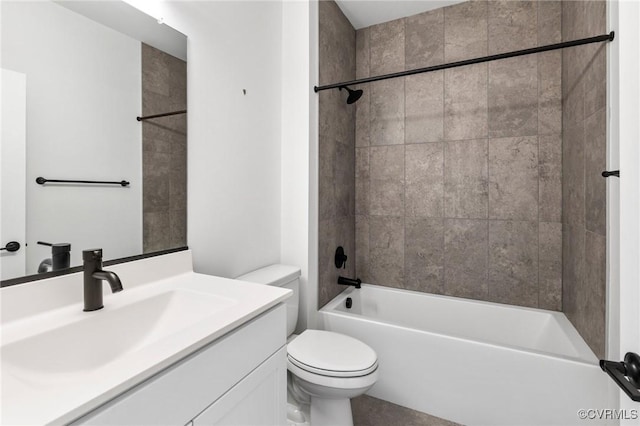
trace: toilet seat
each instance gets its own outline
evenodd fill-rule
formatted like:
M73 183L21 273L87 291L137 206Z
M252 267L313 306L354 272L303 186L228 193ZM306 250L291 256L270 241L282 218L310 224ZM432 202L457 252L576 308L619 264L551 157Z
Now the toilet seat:
M361 377L373 373L377 368L377 357L374 351L369 346L358 340L342 334L321 330L307 330L287 345L288 362L304 372L330 377L341 378Z
M287 368L296 378L301 379L312 384L334 389L338 389L347 392L359 389L367 389L375 384L378 378L378 372L377 368L369 374L363 376L349 377L335 377L313 373L299 367L291 362L291 358L288 356Z
M362 370L346 371L329 370L315 367L303 363L289 355L288 356L288 362L305 371L311 373L330 377L341 378L359 377L367 375L371 373L377 369L377 362L367 368Z

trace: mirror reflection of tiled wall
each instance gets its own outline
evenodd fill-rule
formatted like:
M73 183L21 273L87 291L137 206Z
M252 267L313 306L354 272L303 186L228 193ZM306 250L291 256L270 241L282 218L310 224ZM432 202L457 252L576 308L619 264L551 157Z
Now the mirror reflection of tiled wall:
M147 120L142 123L143 139L143 248L145 253L187 245L186 191L187 173L187 123L186 114ZM142 105L143 115L151 115L186 109L187 94L186 89L186 62L145 44L142 44Z

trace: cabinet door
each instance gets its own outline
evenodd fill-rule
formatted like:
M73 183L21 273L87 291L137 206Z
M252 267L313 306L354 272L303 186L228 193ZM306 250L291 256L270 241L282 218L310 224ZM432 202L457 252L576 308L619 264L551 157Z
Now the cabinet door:
M287 377L286 354L286 346L277 352L232 388L224 395L193 420L193 426L208 426L213 425L236 426L278 426L286 424L286 383Z
M247 323L173 365L80 419L71 425L114 426L120 425L153 426L165 425L169 426L182 425L202 412L214 402L221 399L236 385L284 348L286 331L286 311L283 303ZM286 353L283 357L286 363Z

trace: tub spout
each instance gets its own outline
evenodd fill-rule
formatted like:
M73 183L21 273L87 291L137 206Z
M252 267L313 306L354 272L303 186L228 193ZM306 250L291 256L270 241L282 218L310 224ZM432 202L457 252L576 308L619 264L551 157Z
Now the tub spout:
M355 286L358 290L359 288L360 290L362 281L358 278L354 279L340 276L338 278L338 284L345 285Z

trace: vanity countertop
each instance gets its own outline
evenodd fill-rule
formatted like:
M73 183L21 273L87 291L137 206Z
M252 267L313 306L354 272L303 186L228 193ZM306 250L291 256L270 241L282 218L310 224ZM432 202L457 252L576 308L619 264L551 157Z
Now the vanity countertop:
M191 253L187 251L109 267L120 276L125 290L115 294L105 293L103 310L83 313L82 297L71 303L71 297L77 294L76 287L82 287L82 274L73 274L2 289L2 344L1 348L2 402L0 424L64 424L80 417L188 355L203 347L290 297L290 290L195 273L190 270ZM133 281L137 275L155 266L168 270L167 261L183 265L176 273L163 279ZM22 316L15 305L31 298L48 309ZM57 284L59 289L74 289L54 300L41 301Z

